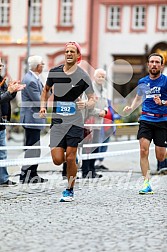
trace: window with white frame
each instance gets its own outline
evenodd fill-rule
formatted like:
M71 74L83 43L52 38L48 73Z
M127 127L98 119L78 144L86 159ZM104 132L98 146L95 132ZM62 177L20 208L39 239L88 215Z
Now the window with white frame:
M60 21L60 25L63 26L71 26L72 24L72 18L73 4L73 0L61 0L61 9L60 16L61 14L60 18L61 16Z
M10 8L10 0L0 0L0 27L4 27L9 26L9 22Z
M42 0L31 0L31 11L32 9L31 14L31 25L34 26L41 26L41 8Z
M162 5L164 6L159 6L158 11L158 29L165 30L167 30L167 5Z
M132 29L141 30L141 29L145 29L146 25L146 7L144 6L133 6L132 15Z
M108 9L108 29L115 30L121 29L120 28L120 24L121 14L121 10L120 6L110 6Z

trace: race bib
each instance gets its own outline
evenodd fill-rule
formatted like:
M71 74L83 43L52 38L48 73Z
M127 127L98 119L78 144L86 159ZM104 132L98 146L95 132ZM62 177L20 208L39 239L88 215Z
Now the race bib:
M156 96L154 95L161 97L161 94L146 94L146 98L154 98Z
M56 104L56 114L59 114L63 116L74 115L76 112L76 104L73 102L62 102L58 101Z

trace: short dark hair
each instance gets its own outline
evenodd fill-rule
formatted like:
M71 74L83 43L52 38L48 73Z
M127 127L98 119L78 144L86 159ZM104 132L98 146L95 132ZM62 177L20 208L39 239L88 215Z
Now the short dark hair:
M162 55L158 53L153 53L148 56L148 61L149 63L149 59L153 56L159 56L161 59L161 64L163 64L164 60Z

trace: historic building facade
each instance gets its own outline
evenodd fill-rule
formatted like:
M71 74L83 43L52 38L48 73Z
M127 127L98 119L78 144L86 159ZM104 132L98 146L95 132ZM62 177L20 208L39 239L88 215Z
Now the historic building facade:
M64 44L69 41L76 41L81 44L83 57L81 58L87 63L86 67L90 70L99 67L105 68L108 73L108 80L113 84L116 96L119 94L126 96L136 86L137 80L146 73L146 65L145 65L147 54L154 51L162 53L167 63L167 0L68 0L0 0L0 55L7 64L6 73L14 79L21 79L26 70L26 60L28 55L37 54L41 55L44 59L46 64L46 72L53 66L63 62ZM109 91L109 96L113 97L113 91ZM131 67L133 72L131 77ZM125 83L121 82L125 79Z

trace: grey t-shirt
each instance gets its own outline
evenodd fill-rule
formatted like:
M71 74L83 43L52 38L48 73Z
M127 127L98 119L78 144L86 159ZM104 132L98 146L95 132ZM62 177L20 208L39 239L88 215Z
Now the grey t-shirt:
M85 92L86 95L95 93L92 86L92 82L88 74L82 69L78 66L75 72L69 75L65 74L63 70L64 65L60 65L60 66L54 68L49 71L49 73L46 84L50 87L54 86L54 101L52 117L52 124L61 124L59 123L81 126L82 128L83 124L83 117L81 111L77 109L76 101ZM65 111L60 111L63 110Z

